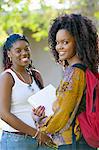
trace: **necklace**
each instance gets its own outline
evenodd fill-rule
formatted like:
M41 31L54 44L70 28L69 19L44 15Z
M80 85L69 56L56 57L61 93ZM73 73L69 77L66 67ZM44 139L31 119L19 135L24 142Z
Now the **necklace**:
M25 84L26 82L26 81L22 75L20 74L22 73L20 73L13 68L11 68L13 72L14 71L20 78L21 80L22 78L22 82L23 80ZM29 77L28 80L29 78L29 83L26 84L28 84L28 88L32 91L34 91L34 90L31 84L31 78L29 73Z

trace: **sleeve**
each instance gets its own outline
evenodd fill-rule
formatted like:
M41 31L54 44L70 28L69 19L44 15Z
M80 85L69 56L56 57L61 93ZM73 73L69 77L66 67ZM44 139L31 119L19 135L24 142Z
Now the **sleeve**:
M57 97L57 101L58 107L57 111L55 111L53 115L48 118L45 123L41 129L41 131L48 133L53 134L56 132L60 131L66 124L69 118L69 117L73 110L75 106L76 105L79 98L83 93L85 86L85 72L82 70L78 68L74 68L72 77L70 82L68 83L64 82L61 87L60 91ZM65 88L63 87L67 86L67 88Z

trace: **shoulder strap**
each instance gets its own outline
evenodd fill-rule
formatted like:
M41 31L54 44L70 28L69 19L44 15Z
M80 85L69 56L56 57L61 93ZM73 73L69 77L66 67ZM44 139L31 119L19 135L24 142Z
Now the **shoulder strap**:
M6 69L3 73L9 73L12 77L14 81L17 80L18 80L18 78L16 74L13 70L10 69Z
M76 64L72 65L72 67L76 67L82 69L84 71L86 71L87 68L86 65L82 64Z
M75 117L72 124L72 150L76 150L76 137L74 133L75 119ZM72 65L72 67L76 67L81 69L85 72L87 68L84 64L76 64Z

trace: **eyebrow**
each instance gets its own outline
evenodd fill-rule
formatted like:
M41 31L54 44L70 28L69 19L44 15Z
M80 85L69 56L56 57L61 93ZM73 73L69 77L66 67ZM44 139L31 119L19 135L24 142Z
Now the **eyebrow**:
M16 47L15 49L22 49L20 47ZM25 48L29 47L29 46L29 44L24 47Z
M69 39L70 38L66 39L62 39L61 41L68 41ZM54 40L57 42L58 42L58 40Z

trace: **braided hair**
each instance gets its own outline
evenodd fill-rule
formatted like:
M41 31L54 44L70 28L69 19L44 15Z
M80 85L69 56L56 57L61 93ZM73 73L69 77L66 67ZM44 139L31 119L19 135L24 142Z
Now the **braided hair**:
M98 42L98 36L96 28L92 22L91 20L86 17L79 14L69 14L71 15L64 14L59 16L55 19L53 20L49 31L48 40L49 48L50 48L53 55L57 63L58 61L59 63L59 56L58 51L57 53L55 46L56 48L56 35L58 31L58 30L62 29L66 29L75 39L76 43L76 50L77 54L81 60L85 65L91 69L91 71L96 72L97 72L98 64L99 59L97 59L98 57L98 45L97 40ZM67 65L67 60L66 63Z
M3 64L4 70L7 69L11 68L12 64L12 62L11 62L9 57L8 56L8 51L10 51L10 50L13 46L14 43L19 40L23 40L27 42L29 45L29 42L27 38L23 35L19 34L13 34L9 36L5 42L3 46ZM33 74L31 74L34 78L36 82L40 89L44 88L43 87L43 84L41 76L39 72L35 70L35 68L36 67L32 66L32 62L27 68L29 68L26 70L30 70L31 67L32 73Z
M18 34L13 34L9 36L6 40L3 46L3 64L4 70L10 68L12 66L12 62L11 62L9 57L8 56L8 50L9 52L11 48L15 42L19 40L23 40L27 42L28 43L29 43L27 39L24 35Z

